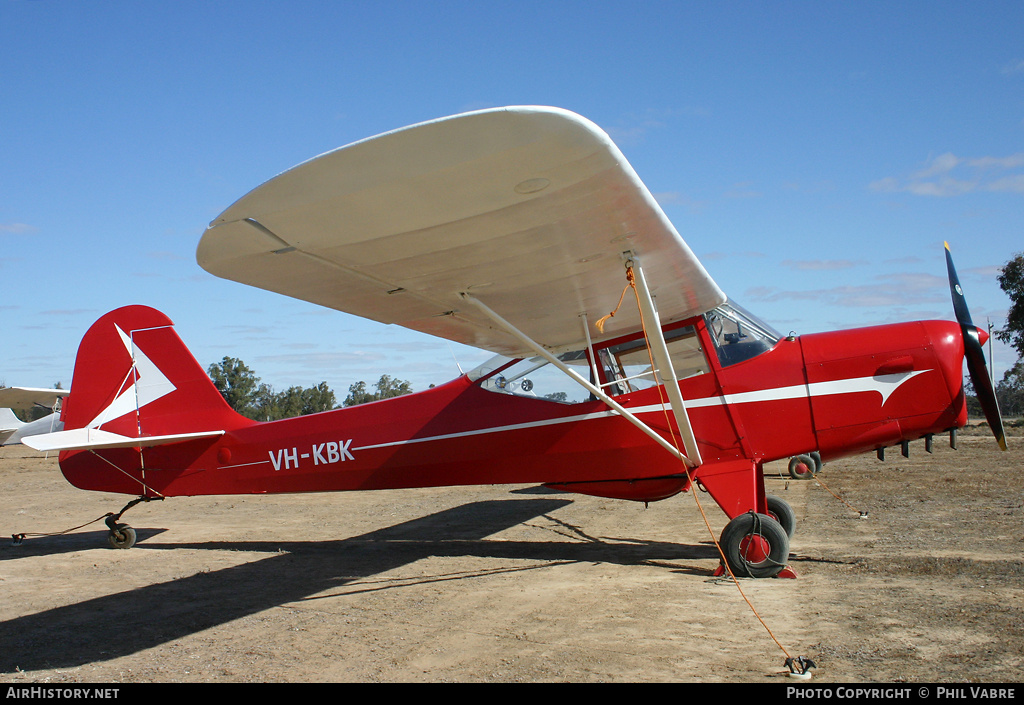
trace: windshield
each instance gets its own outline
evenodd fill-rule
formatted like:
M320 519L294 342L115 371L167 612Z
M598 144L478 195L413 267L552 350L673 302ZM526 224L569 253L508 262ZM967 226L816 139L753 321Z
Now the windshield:
M776 331L735 303L729 302L705 314L706 325L716 349L719 361L723 367L747 360L771 349L782 337Z

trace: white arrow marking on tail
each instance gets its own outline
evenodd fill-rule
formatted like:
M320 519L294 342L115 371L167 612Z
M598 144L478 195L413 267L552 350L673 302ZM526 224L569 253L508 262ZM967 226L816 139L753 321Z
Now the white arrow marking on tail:
M136 412L148 404L174 391L176 387L134 342L115 324L116 329L126 349L133 360L133 365L126 376L131 376L135 372L135 381L131 386L119 395L88 424L85 428L97 428L103 424L132 412Z

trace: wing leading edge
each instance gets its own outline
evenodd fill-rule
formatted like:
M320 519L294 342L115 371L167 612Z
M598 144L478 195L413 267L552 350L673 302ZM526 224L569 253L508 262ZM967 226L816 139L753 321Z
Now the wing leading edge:
M197 261L212 274L374 320L398 325L513 357L526 352L521 343L464 302L463 291L487 303L533 339L551 349L577 344L584 332L572 321L584 312L593 321L615 308L625 282L622 252L631 251L642 257L663 324L714 309L726 299L609 137L590 121L560 108L514 107L468 113L412 126L345 146L296 166L254 189L213 221L198 244ZM595 340L623 334L640 326L635 310L624 308Z

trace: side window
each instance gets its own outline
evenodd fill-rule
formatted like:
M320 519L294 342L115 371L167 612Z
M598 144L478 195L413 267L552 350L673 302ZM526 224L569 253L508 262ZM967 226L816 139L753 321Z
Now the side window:
M651 364L652 359L644 338L601 349L599 356L608 383L606 391L613 396L653 387L656 383ZM700 343L700 339L692 325L665 333L666 343L676 377L680 380L709 372L709 367Z
M540 356L518 360L511 364L486 377L479 382L481 388L489 391L571 404L590 400L589 392L544 358ZM558 359L576 370L585 378L590 378L588 361L585 352L581 350L559 355Z

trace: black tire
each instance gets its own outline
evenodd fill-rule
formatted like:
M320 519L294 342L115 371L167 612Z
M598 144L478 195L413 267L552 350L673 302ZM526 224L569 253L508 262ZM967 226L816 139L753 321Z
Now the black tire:
M821 459L820 452L815 451L808 454L815 462L814 474L821 472L824 463Z
M792 508L785 500L773 495L767 495L767 513L781 525L790 539L794 536L796 520L795 514Z
M723 552L733 574L739 577L768 578L774 577L787 565L789 554L789 540L786 532L776 520L766 515L750 512L735 518L727 524L722 533L720 541Z
M811 479L817 472L818 466L814 459L809 455L798 455L790 459L788 469L792 479L803 480Z
M108 543L112 548L121 549L128 549L135 545L137 536L135 530L131 527L125 524L117 524L108 534Z

